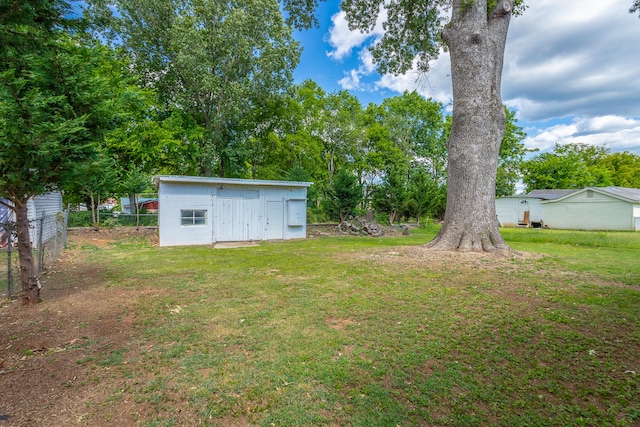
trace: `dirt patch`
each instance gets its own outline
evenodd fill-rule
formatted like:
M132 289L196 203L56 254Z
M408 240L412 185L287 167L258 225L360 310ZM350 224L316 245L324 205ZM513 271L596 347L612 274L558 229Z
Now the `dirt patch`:
M121 384L112 381L108 357L115 357L126 348L131 355L136 339L134 305L137 300L156 290L111 288L105 293L105 272L85 261L87 256L80 251L88 245L105 246L114 243L120 239L137 236L153 239L153 230L69 230L69 248L47 273L42 276L42 303L31 307L23 307L19 300L1 300L0 306L0 426L124 425L135 425L135 416L108 406L96 411L96 407L110 398Z
M146 239L151 242L154 246L158 246L158 231L157 227L119 227L117 228L102 228L96 231L90 228L70 228L68 231L68 239L71 245L84 246L90 245L100 247L105 247L118 241L129 238L141 238Z

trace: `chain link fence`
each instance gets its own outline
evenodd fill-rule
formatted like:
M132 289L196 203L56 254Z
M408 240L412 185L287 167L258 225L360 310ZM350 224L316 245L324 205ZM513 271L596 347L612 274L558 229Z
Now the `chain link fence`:
M41 273L52 264L61 254L66 246L68 212L60 213L46 216L30 221L30 235L33 251L32 255L39 273ZM0 295L6 291L7 298L17 295L21 291L20 280L20 269L15 222L11 221L0 222Z

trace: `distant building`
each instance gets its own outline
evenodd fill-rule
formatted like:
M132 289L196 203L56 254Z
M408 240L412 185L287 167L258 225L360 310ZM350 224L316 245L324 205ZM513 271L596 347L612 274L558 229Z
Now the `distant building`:
M62 212L62 194L58 192L52 192L29 199L27 206L27 214L32 226L30 229L30 238L33 246L36 247L41 232L43 233L41 237L43 241L47 241L57 232L55 227L45 225L41 228L44 223L38 220L45 218L50 219L54 216ZM10 209L3 205L0 205L0 234L2 237L1 243L6 245L6 233L1 223L8 221L15 222L15 214Z
M550 228L562 229L640 231L640 189L617 187L587 187L570 193L562 197L542 202L544 213L544 224Z
M541 227L559 229L598 230L631 230L640 231L640 189L617 187L588 187L577 190L535 190L525 195L506 197L496 199L496 213L501 227Z
M535 190L527 194L505 197L496 199L496 213L501 227L542 227L544 223L543 209L542 202L546 200L552 200L567 195L574 190Z

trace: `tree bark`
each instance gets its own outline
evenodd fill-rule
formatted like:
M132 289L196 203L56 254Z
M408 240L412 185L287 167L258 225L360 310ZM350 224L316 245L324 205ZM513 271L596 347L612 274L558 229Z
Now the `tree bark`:
M37 272L32 252L32 245L29 232L29 222L27 208L28 199L13 200L14 204L13 208L16 215L16 230L18 241L18 248L20 264L22 289L22 300L23 304L28 305L35 304L40 302L40 284L37 276Z
M93 191L90 191L91 209L92 220L93 228L94 231L98 231L99 218L97 217L96 212L96 208L94 196Z
M439 250L480 251L506 251L510 250L500 234L495 208L496 176L499 152L506 121L500 90L504 51L513 2L500 0L492 12L487 13L487 0L453 0L452 19L441 34L451 54L451 69L453 88L453 118L451 134L448 143L448 185L446 211L443 226L438 234L427 246Z

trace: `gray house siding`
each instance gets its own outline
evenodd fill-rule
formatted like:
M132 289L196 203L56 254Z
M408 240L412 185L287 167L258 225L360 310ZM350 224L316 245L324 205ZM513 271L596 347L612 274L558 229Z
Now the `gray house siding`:
M557 229L596 230L638 231L638 221L640 210L640 189L626 189L618 187L609 187L599 188L593 187L579 190L559 199L543 202L545 226ZM638 198L634 198L636 193Z

